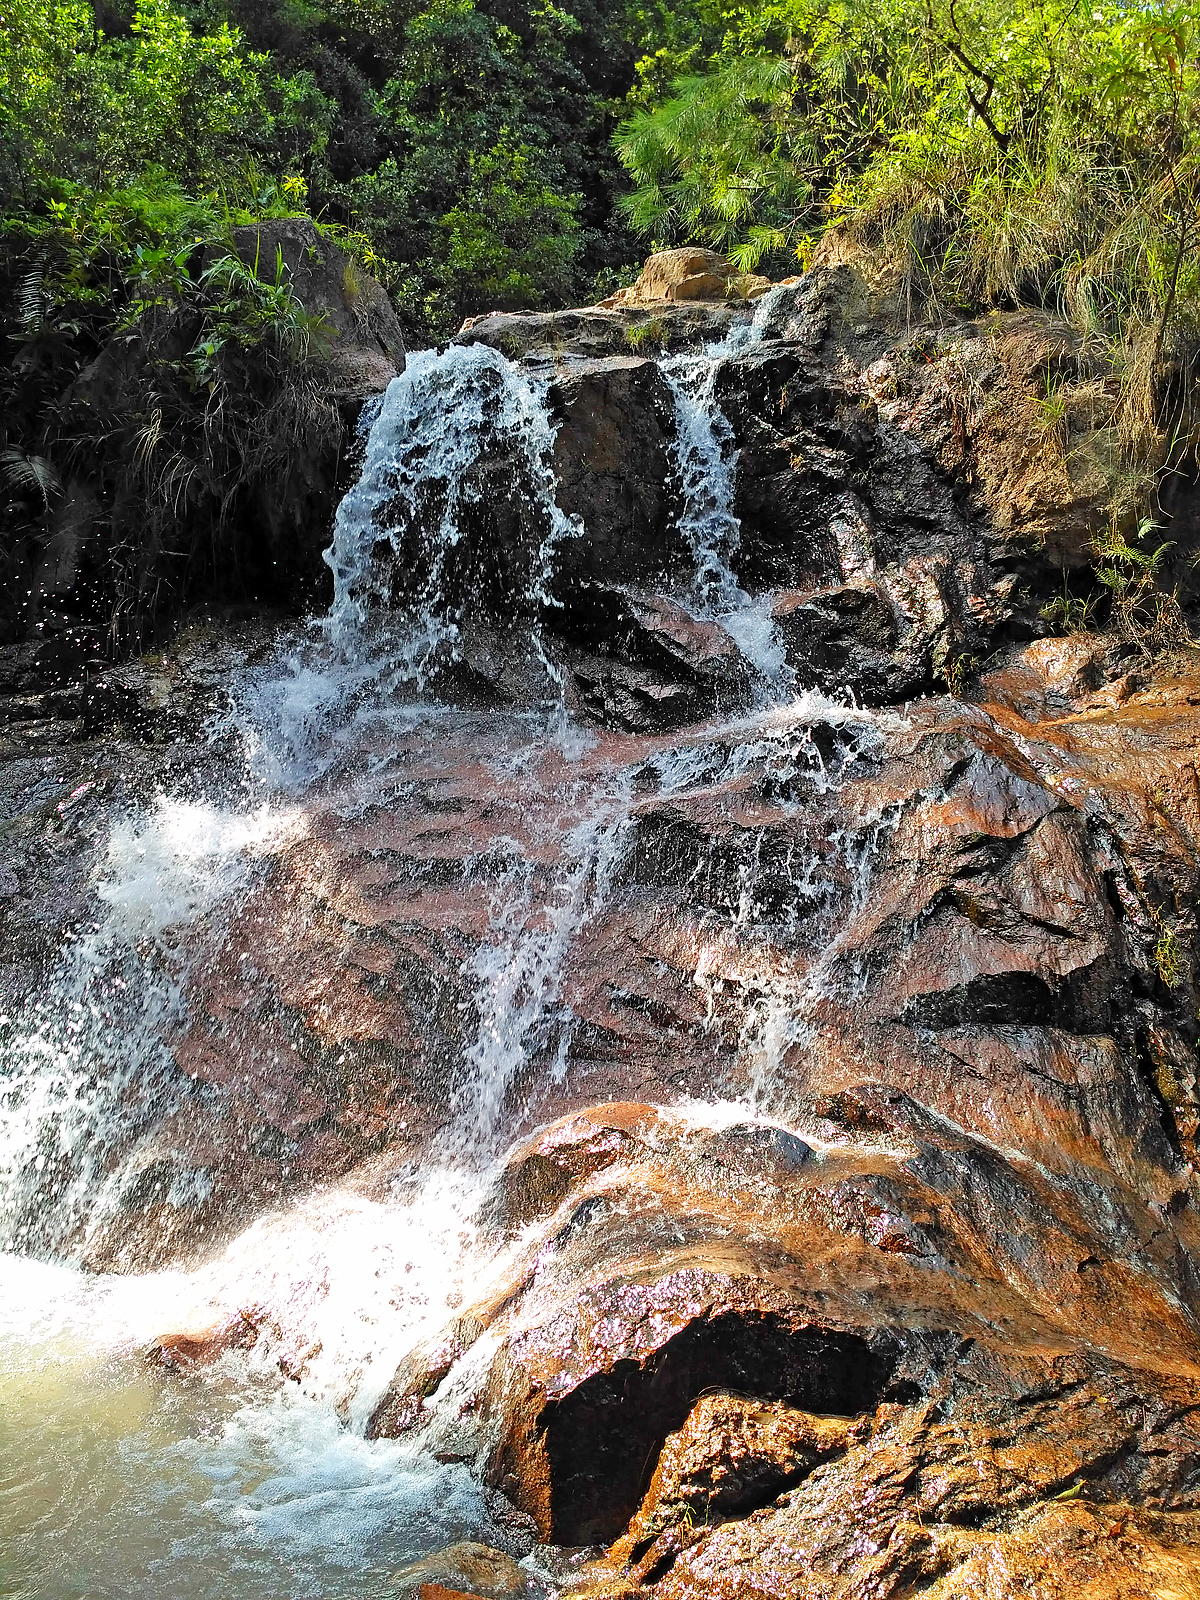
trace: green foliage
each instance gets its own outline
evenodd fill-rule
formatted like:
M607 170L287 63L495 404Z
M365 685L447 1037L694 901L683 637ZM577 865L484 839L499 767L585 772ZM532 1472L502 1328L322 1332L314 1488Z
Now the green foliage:
M1166 650L1190 643L1190 635L1183 618L1176 591L1161 588L1159 579L1171 542L1160 543L1152 549L1146 547L1146 540L1158 527L1151 519L1143 520L1131 544L1115 519L1093 542L1093 552L1097 560L1094 575L1109 595L1112 624L1119 637L1136 647L1147 659Z
M1041 607L1039 616L1064 633L1071 634L1088 631L1093 624L1097 598L1094 593L1085 598L1072 595L1067 578L1064 571L1062 592L1054 596Z
M1184 981L1185 973L1184 961L1177 935L1167 924L1161 922L1159 935L1154 952L1155 964L1162 982L1169 989L1176 989Z
M634 227L644 234L683 239L701 235L725 251L745 238L753 241L753 250L738 253L742 263L749 263L782 240L790 220L808 201L808 184L792 150L780 136L777 115L792 92L792 70L788 61L758 53L726 59L709 77L684 79L670 99L652 111L639 111L623 128L617 148L638 187L621 202Z
M99 31L92 7L74 0L20 0L8 6L0 36L0 185L31 206L49 186L63 179L99 190L131 183L150 165L165 166L187 183L212 184L265 119L261 75L264 59L244 51L239 34L225 23L198 35L168 0L138 0L127 37L112 40Z
M636 354L646 348L660 348L665 341L667 330L665 322L659 317L651 317L641 322L629 325L626 329L625 335L628 346Z
M579 227L576 216L577 196L562 196L539 175L529 150L511 142L506 129L490 151L468 157L466 186L460 201L440 221L447 238L446 266L459 308L481 294L494 305L514 308L534 304L543 297L564 300L570 292L573 264L579 248Z
M702 240L729 250L743 268L784 249L806 266L815 241L832 226L843 229L897 274L910 304L970 308L1032 302L1058 307L1083 331L1104 333L1117 347L1122 380L1121 432L1128 456L1162 467L1191 447L1200 431L1195 379L1200 367L1200 81L1196 13L1190 5L1127 6L1120 0L969 0L777 0L732 10L726 39L705 73L677 81L670 95L626 120L617 147L636 188L624 204L638 232L661 243Z

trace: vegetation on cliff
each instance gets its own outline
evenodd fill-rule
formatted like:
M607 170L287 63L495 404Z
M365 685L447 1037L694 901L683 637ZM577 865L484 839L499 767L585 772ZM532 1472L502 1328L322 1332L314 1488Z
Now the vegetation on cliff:
M1200 423L1200 69L1193 6L1068 0L620 0L427 0L5 0L0 18L0 336L0 483L8 526L0 543L0 581L17 584L16 544L41 530L73 464L96 444L70 421L64 401L78 375L111 341L150 320L172 330L172 399L185 434L188 415L248 415L263 397L256 374L296 359L299 306L269 260L253 293L233 267L215 272L210 244L251 220L307 214L386 287L412 342L444 336L472 312L584 301L621 283L648 246L704 241L779 277L847 245L898 287L913 319L1029 303L1066 315L1092 350L1098 400L1120 442L1119 527L1097 561L1120 605L1151 577L1161 486L1193 462ZM1068 402L1048 372L1043 405L1052 431ZM125 442L135 451L155 410L148 406ZM1064 592L1064 624L1088 603Z
M671 241L702 237L747 266L810 259L829 230L851 238L896 278L913 312L1032 304L1056 310L1108 347L1122 381L1119 419L1127 455L1154 470L1181 463L1192 451L1200 415L1196 402L1200 325L1200 66L1193 6L1066 0L891 0L868 6L845 0L781 0L741 10L705 73L678 80L665 100L634 115L620 131L619 152L636 185L621 205L643 235Z

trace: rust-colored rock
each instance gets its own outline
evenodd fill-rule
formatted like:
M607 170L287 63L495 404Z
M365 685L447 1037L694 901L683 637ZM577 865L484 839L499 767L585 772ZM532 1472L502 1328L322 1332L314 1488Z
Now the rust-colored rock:
M515 1600L527 1593L528 1582L525 1574L515 1560L504 1552L473 1541L460 1541L415 1562L393 1574L392 1581L396 1594L422 1600L447 1600L448 1596L466 1595L476 1600Z
M1040 316L907 331L845 266L810 275L772 303L764 340L733 352L713 377L738 453L739 582L773 613L801 687L849 688L875 712L813 696L765 707L728 631L685 600L692 565L673 502L671 399L655 362L611 346L625 326L617 312L578 314L551 384L561 498L593 535L563 542L541 637L577 722L578 741L528 736L536 687L496 605L466 625L467 657L440 710L397 721L325 778L228 914L189 929L167 1094L104 1158L113 1204L65 1240L92 1267L186 1260L288 1192L339 1179L374 1198L431 1157L473 1085L465 1067L488 1002L479 954L561 952L518 969L498 1031L535 989L545 1003L518 1043L475 1225L503 1251L503 1269L345 1400L375 1437L405 1437L442 1461L469 1462L555 1545L607 1547L586 1580L595 1595L716 1600L1188 1595L1200 1545L1200 1086L1195 905L1200 901L1200 674L1192 658L1150 664L1108 637L1049 638L1039 611L1107 504L1033 420L1042 370L1084 386L1086 356ZM2 968L14 994L33 994L52 928L84 923L108 815L172 775L156 738L195 748L220 686L182 649L105 675L121 739L93 740L71 650L10 662ZM504 462L487 462L458 555L528 556L534 539ZM223 1323L159 1341L157 1360L204 1361L239 1333ZM458 1568L419 1578L457 1594L490 1592ZM38 753L74 705L78 743Z
M681 1523L690 1528L714 1524L769 1504L788 1485L828 1458L847 1449L852 1425L844 1418L821 1417L777 1403L765 1403L730 1394L712 1394L698 1399L682 1429L666 1439L646 1495L622 1540L632 1556Z

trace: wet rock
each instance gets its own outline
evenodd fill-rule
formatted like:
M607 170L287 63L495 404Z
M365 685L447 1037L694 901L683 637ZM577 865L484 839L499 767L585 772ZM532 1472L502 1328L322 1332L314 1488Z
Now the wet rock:
M146 1361L172 1371L188 1370L194 1366L210 1364L231 1349L251 1349L258 1339L263 1319L262 1314L249 1309L239 1311L235 1317L198 1329L179 1330L159 1336L143 1352Z
M490 1600L515 1600L528 1592L528 1578L511 1556L503 1552L472 1541L462 1541L423 1558L396 1572L392 1578L397 1594L421 1600L440 1600L445 1592L462 1593ZM438 1591L432 1597L427 1590Z
M894 1361L885 1348L875 1350L861 1337L803 1325L798 1319L781 1313L729 1309L740 1298L734 1285L707 1284L701 1275L693 1286L710 1304L697 1316L685 1280L661 1281L651 1290L631 1282L610 1284L601 1296L609 1295L607 1343L584 1359L588 1377L568 1367L538 1393L537 1388L508 1413L507 1430L488 1467L493 1482L511 1480L515 1502L535 1518L544 1539L576 1545L612 1540L629 1520L644 1495L652 1464L668 1435L683 1425L697 1397L712 1388L727 1387L766 1399L786 1398L793 1407L852 1415L870 1406L889 1381ZM627 1342L639 1324L651 1347L639 1355ZM660 1303L658 1327L642 1322L651 1300ZM666 1318L664 1295L673 1291L677 1301Z
M554 1125L535 1141L533 1147L520 1149L509 1159L481 1208L480 1217L486 1224L508 1232L553 1212L575 1184L622 1160L629 1160L644 1151L644 1133L656 1125L656 1115L650 1107L605 1108L601 1107Z
M752 673L732 638L718 623L696 619L683 606L660 594L593 584L574 589L559 626L572 632L573 646L566 656L585 711L600 724L636 732L678 727L715 711L731 712L749 699ZM595 653L582 654L577 645L593 644Z
M673 351L720 340L738 323L748 321L750 314L743 301L662 303L649 306L597 307L573 311L493 313L467 320L453 342L461 344L485 343L512 360L528 360L536 366L554 367L576 358L589 359Z
M1043 1585L1047 1546L1068 1561L1069 1581L1133 1580L1135 1587L1095 1591L1150 1594L1143 1584L1170 1550L1177 1558L1195 1536L1192 1515L1153 1518L1103 1494L1088 1476L1087 1454L1049 1439L1042 1448L1032 1430L1022 1428L1020 1446L992 1445L987 1424L939 1424L927 1408L906 1415L878 1417L871 1437L810 1474L767 1511L714 1529L694 1528L653 1575L655 1595L828 1595L832 1584L845 1593L904 1594L914 1582L936 1586L936 1593L1016 1596L1035 1572ZM592 1593L630 1593L630 1582L600 1569ZM1142 1544L1133 1530L1155 1530L1159 1537ZM1046 1593L1069 1593L1053 1575ZM955 1482L968 1491L963 1505L954 1501ZM991 1519L980 1524L980 1502L988 1505ZM1081 1467L1084 1474L1056 1488Z
M180 995L163 1092L103 1157L106 1205L65 1241L88 1265L127 1268L187 1259L286 1194L340 1179L375 1199L410 1181L474 1081L466 1070L497 969L533 1019L504 1043L503 1123L514 1139L475 1221L509 1253L502 1275L399 1363L367 1423L372 1437L416 1436L436 1458L470 1463L549 1540L612 1547L587 1581L604 1596L1012 1595L1106 1584L1137 1597L1192 1580L1200 1488L1200 1092L1196 1063L1200 677L1187 660L1139 673L1108 641L1035 638L1042 535L1075 549L1100 501L1078 492L1055 511L1059 448L1024 431L1041 366L1081 384L1083 357L1042 321L905 331L880 310L877 289L840 274L811 276L774 302L764 344L733 353L716 379L740 453L738 577L755 595L776 587L775 614L798 675L882 703L970 677L963 658L998 648L972 702L948 695L874 713L811 698L743 716L749 678L726 633L690 614L670 475L673 411L654 363L604 347L618 324L578 322L553 388L562 499L596 534L562 542L544 640L594 724L571 755L519 720L537 692L495 614L470 628L455 705L389 720L309 795L301 822L250 873L236 907L179 933ZM2 795L5 1013L37 992L64 932L96 918L110 826L156 791L221 793L223 754L198 742L233 665L212 638L103 672L110 708L64 743L67 688L26 684L31 655L0 661L12 715ZM481 476L475 549L525 539L502 464ZM160 1362L206 1360L240 1329L226 1321L159 1340ZM485 1593L462 1569L420 1578L456 1592ZM1019 424L1008 469L999 439L1010 411ZM754 1095L776 1121L721 1105ZM286 1361L294 1376L310 1347L296 1330Z
M656 1540L668 1529L684 1522L692 1527L746 1514L776 1499L783 1489L825 1460L847 1449L852 1427L848 1419L818 1416L778 1403L764 1403L728 1393L703 1396L693 1408L683 1428L666 1439L645 1497L622 1541L634 1561L643 1559L638 1547Z
M771 611L782 637L788 661L802 684L827 690L850 688L866 703L884 703L915 694L928 680L928 649L912 664L896 657L899 631L895 611L880 585L861 583L821 592L806 598L786 594L777 598Z
M753 1178L775 1174L794 1174L813 1156L812 1150L802 1139L784 1129L762 1124L737 1124L702 1138L699 1143L699 1158L722 1168L730 1168L746 1177Z
M669 446L674 434L673 408L666 383L655 361L629 355L576 363L551 387L550 404L558 428L552 458L559 507L569 516L578 517L587 536L565 542L555 554L554 596L565 603L584 582L646 584L685 570L686 555L673 530L669 482Z

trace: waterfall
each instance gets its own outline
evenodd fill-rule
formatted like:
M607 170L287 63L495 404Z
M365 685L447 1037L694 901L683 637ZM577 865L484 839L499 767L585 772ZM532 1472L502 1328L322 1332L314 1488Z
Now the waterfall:
M479 1205L510 1148L572 1084L571 962L627 881L642 803L683 804L706 791L753 789L787 814L793 792L832 796L849 771L877 755L886 720L819 695L796 696L766 604L738 584L734 434L716 397L722 361L763 334L770 297L721 344L661 362L675 405L679 522L695 562L687 600L699 617L720 621L758 672L763 690L752 713L684 735L619 738L567 727L563 673L545 636L557 556L587 529L557 506L549 385L482 344L415 353L371 414L360 476L339 507L328 553L335 597L325 617L289 631L275 659L232 676L229 711L209 733L240 738L245 770L213 782L213 797L165 795L112 819L96 872L94 921L62 950L47 992L5 1026L0 1093L0 1251L0 1301L11 1288L13 1313L0 1317L0 1360L35 1361L67 1339L79 1374L163 1330L246 1327L251 1335L179 1407L196 1413L166 1454L149 1424L125 1463L146 1498L167 1459L164 1524L183 1560L256 1575L246 1593L278 1592L275 1550L295 1564L299 1594L359 1593L365 1566L471 1534L503 1540L467 1467L412 1446L364 1439L365 1424L402 1357L506 1278L518 1245L486 1236ZM182 1216L210 1198L213 1175L158 1139L173 1113L221 1094L181 1070L172 1047L196 1004L193 980L224 954L253 966L256 950L235 917L253 891L314 841L378 817L380 836L405 799L453 774L484 791L470 853L445 880L448 984L464 997L439 1126L409 1155L365 1180L335 1179L258 1213L196 1267L111 1279L69 1271L93 1241L138 1207ZM749 1117L777 1108L783 1058L837 961L837 921L848 899L832 868L866 874L874 821L845 829L828 856L798 848L778 872L761 826L739 825L737 884L709 897L694 974L715 1028L740 1013L739 1081L712 1091L742 1096ZM481 616L503 630L506 650L538 687L522 710L474 712L451 703L445 675L468 660ZM779 972L789 947L807 940L824 951L800 981ZM704 941L741 942L740 972L722 979ZM502 501L510 541L480 537L481 510ZM351 914L323 883L311 892L332 925ZM155 1530L129 1513L150 1548ZM363 889L362 923L378 909Z
M693 596L698 615L721 622L776 698L794 688L781 643L768 610L769 599L755 603L738 582L732 567L741 543L741 527L734 509L736 457L732 429L717 399L716 386L723 362L730 356L753 346L764 337L773 307L783 290L781 285L759 298L752 318L735 325L722 341L661 360L660 368L674 397L676 432L672 450L682 498L678 520L694 557Z
M557 507L547 379L533 377L483 344L416 353L369 415L363 466L337 513L327 562L334 576L334 602L318 627L292 637L275 669L248 671L231 688L255 811L163 799L143 817L116 821L97 883L98 921L65 948L49 995L8 1026L7 1062L0 1093L0 1242L47 1252L82 1249L141 1185L182 1210L206 1193L206 1171L149 1157L156 1123L195 1090L176 1069L168 1039L186 1020L188 973L216 950L225 911L237 901L257 860L267 861L291 834L310 794L337 789L342 809L376 805L393 781L398 736L430 739L445 713L434 693L438 672L460 658L480 582L506 584L497 601L543 668L548 694L540 714L510 718L509 749L518 764L556 744L567 765L545 795L542 845L495 836L486 934L462 965L473 1013L440 1147L445 1157L477 1166L502 1147L515 1118L536 1116L539 1085L563 1082L575 1020L563 999L563 976L572 948L605 904L630 838L630 803L643 758L573 772L571 755L587 745L563 740L562 678L542 639L556 552L586 530ZM678 411L675 459L682 495L680 520L695 558L692 592L697 613L723 621L762 676L768 690L757 718L724 734L722 783L758 764L821 765L808 728L853 714L822 697L796 704L770 617L739 585L732 569L741 533L733 505L737 452L715 392L722 361L763 337L775 292L721 342L661 363ZM519 524L507 562L481 568L496 552L472 550L472 518L488 489L487 473L499 473ZM686 793L712 756L686 747L663 757L655 780L663 794ZM734 923L745 931L757 923L751 859Z
M175 1066L166 1036L185 1015L182 988L188 960L177 946L177 931L221 910L295 823L290 813L260 808L245 815L207 802L160 798L145 818L114 822L97 886L100 914L95 926L73 937L62 952L48 993L37 998L24 1018L3 1018L4 1071L0 1079L0 1249L74 1254L119 1213L131 1190L146 1181L155 1196L180 1211L207 1198L208 1176L179 1158L144 1169L139 1135L144 1129L149 1143L163 1116L190 1088Z
M463 566L466 522L482 495L481 470L491 462L506 466L529 538L503 604L527 617L535 650L553 677L541 643L540 612L551 603L548 591L555 549L562 540L580 535L584 529L558 509L550 458L555 432L546 408L547 380L535 380L488 346L475 344L416 353L389 387L371 425L360 478L338 507L332 543L325 557L334 575L334 600L324 625L328 637L346 661L370 666L375 693L385 696L402 683L425 689L438 666L460 659L464 613L478 569Z

